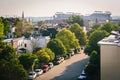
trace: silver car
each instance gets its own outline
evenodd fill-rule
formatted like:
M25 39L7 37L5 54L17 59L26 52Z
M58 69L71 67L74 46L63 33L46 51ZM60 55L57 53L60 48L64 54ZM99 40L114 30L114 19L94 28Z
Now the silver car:
M33 79L37 77L35 76L37 76L35 72L29 72L28 80L33 80Z
M43 70L41 69L35 69L36 75L38 76L42 74L43 72Z

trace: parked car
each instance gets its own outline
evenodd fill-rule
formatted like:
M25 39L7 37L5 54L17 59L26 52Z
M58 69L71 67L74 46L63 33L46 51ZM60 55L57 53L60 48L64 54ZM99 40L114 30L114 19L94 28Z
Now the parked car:
M35 69L36 75L38 76L42 74L43 72L43 70L41 69Z
M37 76L35 72L29 72L28 80L33 80L33 79L37 77L35 76Z
M64 61L64 57L58 57L60 58L56 58L53 63L55 64L53 65L57 65Z
M70 58L68 54L64 56L64 58L65 60Z
M54 66L52 62L48 63L49 70L50 69Z
M71 54L72 57L74 55L74 51L70 51L69 54Z
M78 78L78 80L85 80L86 79L86 75L84 71L84 69L81 74Z
M78 48L77 47L74 51L75 54L80 53L80 49Z
M49 69L48 65L46 64L42 66L42 69L44 73L48 71Z

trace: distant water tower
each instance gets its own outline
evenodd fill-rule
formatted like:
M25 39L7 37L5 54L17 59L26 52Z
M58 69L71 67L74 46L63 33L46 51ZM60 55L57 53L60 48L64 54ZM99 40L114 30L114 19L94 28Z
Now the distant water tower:
M24 11L22 11L22 19L24 19Z

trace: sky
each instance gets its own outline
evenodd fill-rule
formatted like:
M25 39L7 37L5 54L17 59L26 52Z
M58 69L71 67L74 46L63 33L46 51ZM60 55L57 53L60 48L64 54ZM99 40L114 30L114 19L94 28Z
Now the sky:
M52 16L57 12L62 12L66 13L67 12L71 12L80 13L84 15L86 14L90 14L94 12L95 11L109 11L111 12L113 16L120 16L120 0L0 0L0 16L4 16L8 15L13 16L13 15L20 16L22 15L22 11L24 11L25 16L34 17L39 17Z

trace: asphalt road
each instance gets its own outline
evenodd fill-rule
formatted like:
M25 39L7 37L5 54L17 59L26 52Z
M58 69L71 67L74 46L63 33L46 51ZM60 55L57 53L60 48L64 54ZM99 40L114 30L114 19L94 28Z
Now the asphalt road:
M69 59L66 60L62 63L53 67L52 69L36 78L35 80L76 80L77 78L81 73L84 68L86 63L88 62L89 58L88 56L82 53L81 54L77 54L73 56Z

